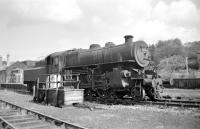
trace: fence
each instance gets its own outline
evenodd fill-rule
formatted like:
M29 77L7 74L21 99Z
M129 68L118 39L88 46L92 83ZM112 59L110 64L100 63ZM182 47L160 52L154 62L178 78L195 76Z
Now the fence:
M27 91L27 85L26 84L18 83L0 83L0 88L3 89L7 89L17 91Z
M184 78L180 79L173 79L173 85L164 85L164 87L169 88L173 88L188 89L200 89L200 78Z

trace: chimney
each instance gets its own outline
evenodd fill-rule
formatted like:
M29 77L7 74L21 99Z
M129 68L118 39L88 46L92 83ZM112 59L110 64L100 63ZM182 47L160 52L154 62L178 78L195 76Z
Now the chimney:
M10 56L11 55L7 54L7 66L11 65L10 64Z
M133 36L131 35L126 35L124 36L125 40L125 43L132 43L133 41Z
M2 57L0 55L0 68L3 64L2 63Z

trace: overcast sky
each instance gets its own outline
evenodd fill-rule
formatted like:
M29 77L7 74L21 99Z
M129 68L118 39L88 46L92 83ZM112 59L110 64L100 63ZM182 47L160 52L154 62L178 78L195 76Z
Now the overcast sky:
M134 40L143 40L150 44L156 43L159 40L164 40L172 38L180 38L184 42L200 40L200 4L199 0L0 0L0 54L5 59L7 53L9 53L12 61L31 59L35 60L40 59L50 53L75 48L89 48L89 45L93 43L97 43L103 46L106 42L111 41L116 44L120 44L124 42L123 35L130 34L134 36Z

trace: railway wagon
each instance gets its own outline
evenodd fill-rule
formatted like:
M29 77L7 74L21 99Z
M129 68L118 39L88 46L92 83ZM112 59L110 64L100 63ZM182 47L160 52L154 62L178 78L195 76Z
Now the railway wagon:
M145 92L150 98L154 99L154 92L153 88L145 83L144 73L144 69L149 63L150 57L147 44L143 41L132 42L133 36L129 35L125 35L125 43L120 45L107 44L104 48L96 44L91 45L89 49L77 49L60 52L53 53L46 57L46 69L48 74L60 74L62 77L62 81L64 82L68 80L75 80L79 81L78 88L85 89L85 96L98 96L103 98L107 98L111 97L118 98L124 97L126 95L130 96L136 100L141 100ZM78 86L73 86L76 88Z
M37 84L37 79L40 78L40 81L45 82L46 80L46 76L40 76L42 75L46 75L46 67L36 67L34 68L29 68L24 70L24 84L27 84L27 90L32 92L33 90L33 86L36 86Z

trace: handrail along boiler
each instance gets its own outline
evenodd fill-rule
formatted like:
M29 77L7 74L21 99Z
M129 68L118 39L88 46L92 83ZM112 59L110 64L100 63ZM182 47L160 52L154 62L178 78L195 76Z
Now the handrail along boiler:
M145 91L148 96L152 98L153 94L151 87L145 85L143 69L149 64L149 57L148 45L144 41L140 41L132 42L133 36L129 35L125 35L125 43L120 45L115 45L112 43L106 43L105 47L101 47L97 44L92 44L89 49L76 49L53 53L46 57L45 61L46 63L46 69L48 74L53 74L58 73L62 75L62 81L69 79L79 80L79 88L85 89L85 97L96 96L103 98L121 98L126 95L131 96L135 100L141 100L144 94L143 91Z

